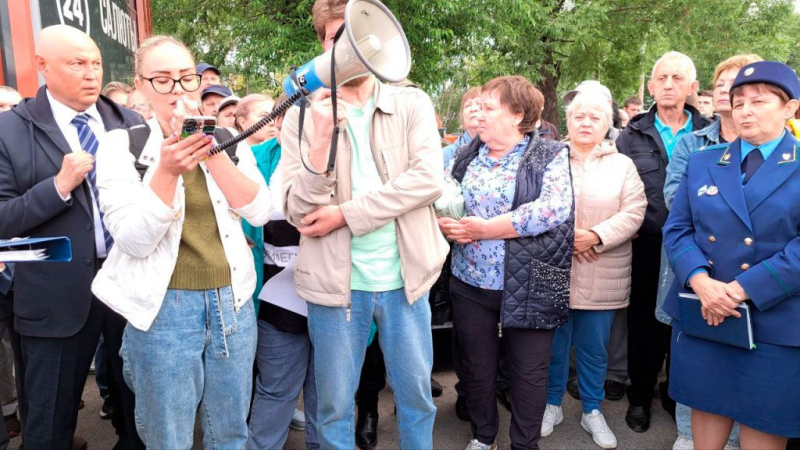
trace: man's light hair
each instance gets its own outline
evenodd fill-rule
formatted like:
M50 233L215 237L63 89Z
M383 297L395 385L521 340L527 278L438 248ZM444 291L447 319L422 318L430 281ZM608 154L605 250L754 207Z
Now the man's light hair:
M675 51L671 51L666 53L656 61L653 67L650 80L655 80L655 72L660 64L666 61L680 61L684 63L688 66L688 77L690 82L696 81L697 77L697 72L693 60L685 54Z

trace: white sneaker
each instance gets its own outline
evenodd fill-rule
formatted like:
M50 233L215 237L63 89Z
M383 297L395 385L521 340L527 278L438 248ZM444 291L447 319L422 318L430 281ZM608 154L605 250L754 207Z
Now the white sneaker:
M687 438L689 437L679 435L672 447L673 450L694 450L693 439Z
M541 427L541 437L545 437L550 435L553 431L554 427L559 424L563 421L563 414L561 406L557 406L549 404L547 404L545 410Z
M581 427L587 432L591 434L595 443L602 448L607 449L613 449L617 447L617 440L615 436L608 426L602 414L599 410L595 409L589 414L584 413L582 416Z
M295 408L290 424L290 428L295 430L304 431L306 426L305 416L304 412L299 410L300 409Z
M487 445L482 443L476 439L472 439L466 447L465 450L497 450L496 442L491 445Z

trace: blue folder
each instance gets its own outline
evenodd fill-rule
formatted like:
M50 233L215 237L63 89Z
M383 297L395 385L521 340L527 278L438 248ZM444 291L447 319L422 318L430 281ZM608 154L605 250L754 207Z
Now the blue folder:
M743 317L737 318L732 316L726 317L724 321L717 326L708 325L707 321L702 316L701 309L702 305L697 295L689 293L679 293L679 301L680 321L683 332L687 335L737 347L749 350L756 348L753 338L750 308L746 303L740 303L737 309Z
M5 263L26 262L68 262L72 260L71 240L67 237L46 237L42 238L29 238L13 240L4 240L0 241L0 261ZM34 261L26 260L22 261L16 260L10 260L3 258L3 254L7 252L20 252L40 250L44 250L45 258L38 261Z

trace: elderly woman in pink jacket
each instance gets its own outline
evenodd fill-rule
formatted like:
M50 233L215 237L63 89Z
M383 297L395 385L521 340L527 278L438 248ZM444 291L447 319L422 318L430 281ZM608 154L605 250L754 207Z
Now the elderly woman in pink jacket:
M569 350L574 347L577 360L577 372L583 412L581 426L601 448L616 448L617 441L602 415L600 403L604 396L604 383L607 366L607 346L616 310L628 306L630 290L632 239L642 223L647 203L643 184L632 161L628 157L618 153L613 142L603 139L612 122L612 107L607 98L593 92L578 94L567 107L568 138L575 204L575 240L571 279L570 316L569 322L557 329L554 337L549 374L547 405L542 425L542 437L552 433L553 427L563 421L561 406L567 383Z

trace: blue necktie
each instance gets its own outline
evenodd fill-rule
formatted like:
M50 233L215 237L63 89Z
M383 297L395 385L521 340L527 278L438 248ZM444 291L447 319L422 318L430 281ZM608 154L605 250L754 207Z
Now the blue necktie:
M748 153L741 165L742 171L744 175L743 185L747 184L747 183L760 166L764 163L764 158L761 152L758 148L754 148L753 150Z
M96 158L96 153L99 146L98 140L88 124L89 118L88 114L78 114L71 122L77 129L81 149L89 153ZM96 163L87 176L95 199L98 204L94 206L99 208L99 199L98 190L96 184ZM103 213L98 211L100 216L103 234L106 248L106 252L109 252L113 243L113 239L103 223L102 224Z

